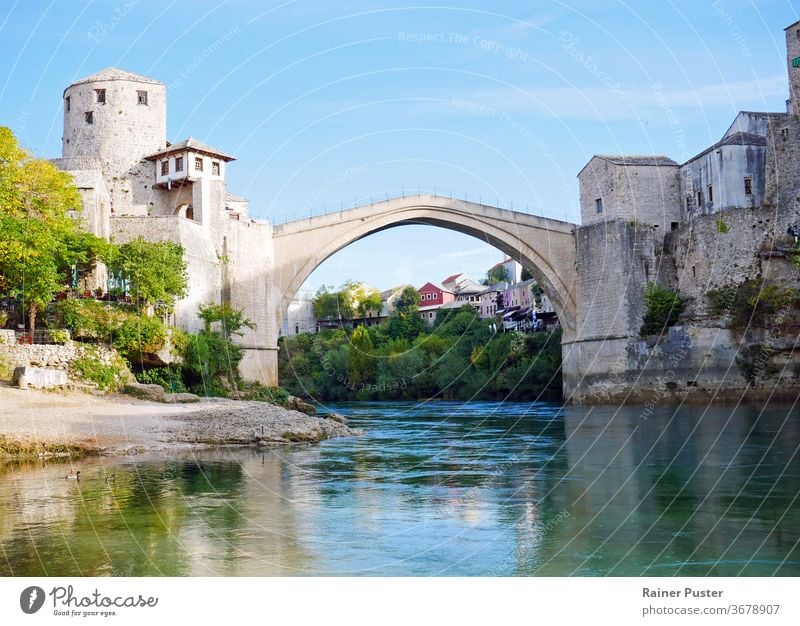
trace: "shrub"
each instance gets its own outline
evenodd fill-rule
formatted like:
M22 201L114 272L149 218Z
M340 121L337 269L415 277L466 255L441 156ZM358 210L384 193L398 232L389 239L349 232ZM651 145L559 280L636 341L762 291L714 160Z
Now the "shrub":
M53 343L58 344L65 344L70 338L69 332L65 330L61 329L58 329L50 331L50 339Z
M729 232L729 228L725 222L720 218L716 220L716 222L717 232L723 234Z
M798 290L788 287L783 287L773 284L765 285L763 281L753 279L745 281L736 287L726 287L725 297L731 300L729 308L731 314L730 329L741 331L749 327L763 327L772 323L771 318L781 312L786 313L798 303Z
M722 315L728 313L733 307L735 302L737 290L736 286L725 286L709 291L705 294L710 302L710 313L717 315Z
M139 383L146 384L156 384L161 386L166 392L177 393L187 392L187 388L183 381L180 368L167 366L169 367L150 368L134 372L134 376Z
M83 380L95 383L100 390L117 390L127 381L126 368L125 363L118 358L110 363L103 362L97 354L92 352L87 352L85 355L75 360L72 365L73 371Z
M257 382L251 382L241 385L238 395L238 398L242 400L250 400L267 402L276 405L283 406L289 401L289 392L280 387L269 387Z
M640 331L641 336L661 334L664 330L678 321L679 316L683 309L683 302L677 293L653 282L649 282L645 289L645 305L646 309L643 318L643 324Z
M112 339L113 346L126 358L145 353L156 353L164 348L166 337L166 329L160 318L131 314L127 314Z

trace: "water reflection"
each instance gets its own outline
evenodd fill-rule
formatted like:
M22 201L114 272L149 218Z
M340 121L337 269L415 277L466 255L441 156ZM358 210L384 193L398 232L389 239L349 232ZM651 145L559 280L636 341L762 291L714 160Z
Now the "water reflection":
M225 449L188 454L169 460L157 456L88 460L74 466L82 472L80 482L63 479L69 465L49 463L3 467L0 477L0 574L5 575L466 575L796 575L800 574L798 412L785 408L656 409L560 408L545 404L485 403L375 403L337 407L369 434L314 446L267 450Z

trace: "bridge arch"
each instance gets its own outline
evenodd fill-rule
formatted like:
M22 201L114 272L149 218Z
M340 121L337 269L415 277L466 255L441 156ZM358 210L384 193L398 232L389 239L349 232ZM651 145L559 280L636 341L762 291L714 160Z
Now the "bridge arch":
M273 287L276 327L280 327L284 312L300 287L317 267L332 255L354 242L377 232L402 225L423 224L449 229L478 238L497 248L526 267L548 295L556 310L566 334L572 335L576 325L574 224L471 202L431 195L419 195L383 201L361 207L273 226L274 261L273 274L270 281Z

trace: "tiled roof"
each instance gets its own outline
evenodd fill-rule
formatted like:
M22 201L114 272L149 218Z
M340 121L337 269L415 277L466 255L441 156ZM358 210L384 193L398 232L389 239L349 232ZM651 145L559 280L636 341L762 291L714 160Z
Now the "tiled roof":
M235 157L229 155L191 137L180 142L169 145L165 148L144 158L154 160L166 155L179 151L187 149L220 157L223 161L230 161L235 160Z
M462 273L458 273L458 274L453 275L446 278L441 282L444 284L455 281L457 278L463 275Z
M735 132L730 135L725 137L720 141L707 148L690 159L685 163L689 163L699 158L720 147L730 145L755 146L766 146L766 137L757 134L742 132Z
M113 67L108 67L96 73L73 82L70 86L86 83L104 81L121 80L144 83L162 85L163 83L148 77L117 68Z
M666 166L671 165L678 166L677 162L670 158L662 155L594 155L615 165L630 166Z

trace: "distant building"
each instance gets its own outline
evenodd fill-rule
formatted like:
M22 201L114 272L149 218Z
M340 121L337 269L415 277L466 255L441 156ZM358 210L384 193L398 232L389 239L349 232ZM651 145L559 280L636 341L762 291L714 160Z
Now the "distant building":
M497 310L503 308L503 294L510 283L505 282L501 282L485 288L477 294L479 315L481 319L493 318L497 314Z
M420 299L419 311L420 317L431 325L435 320L436 312L442 305L455 301L455 295L453 291L435 283L428 282L419 289Z
M520 282L522 274L522 267L520 263L510 258L506 258L505 260L493 266L489 271L495 270L500 267L505 267L507 274L507 281L512 284Z
M310 291L299 291L292 300L284 316L281 328L280 335L285 336L294 335L302 333L317 332L318 327L313 305L314 294Z

